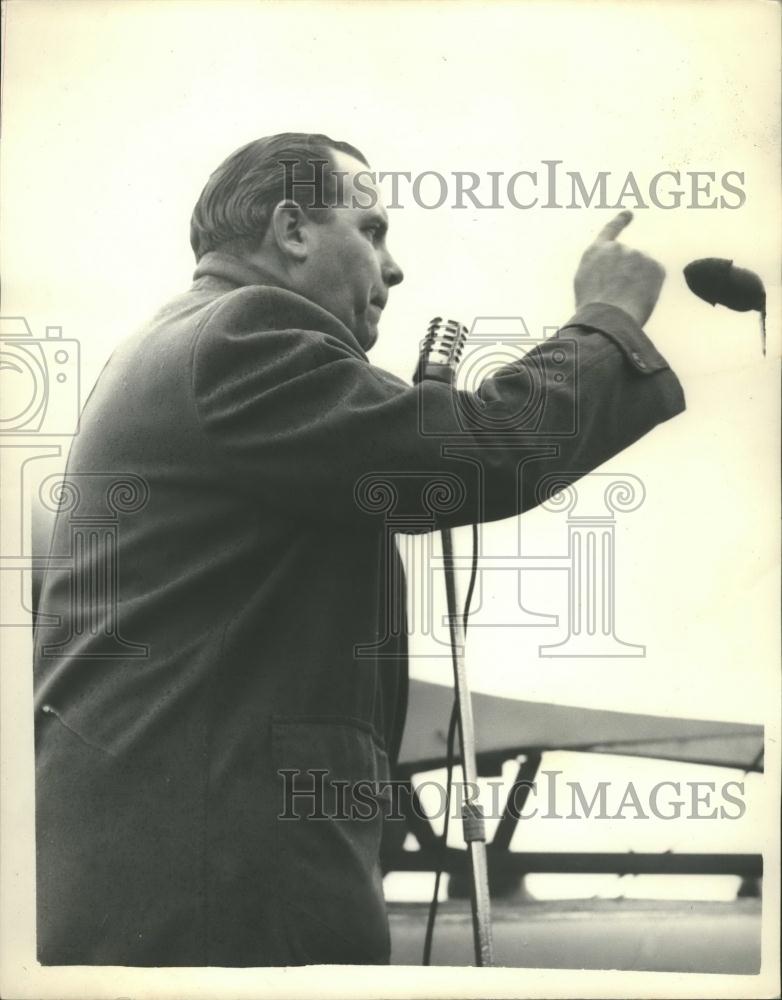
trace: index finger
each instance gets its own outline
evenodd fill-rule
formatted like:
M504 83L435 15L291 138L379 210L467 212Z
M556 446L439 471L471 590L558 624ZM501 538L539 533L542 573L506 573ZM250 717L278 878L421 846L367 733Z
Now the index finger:
M627 209L620 212L601 229L594 242L598 244L615 240L619 235L627 226L633 218L633 213Z

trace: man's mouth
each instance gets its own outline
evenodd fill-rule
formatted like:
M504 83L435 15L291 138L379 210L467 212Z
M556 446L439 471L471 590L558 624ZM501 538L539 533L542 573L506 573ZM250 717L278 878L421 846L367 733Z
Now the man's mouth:
M378 308L381 312L385 307L387 300L387 296L375 296L370 299L370 305L373 305Z

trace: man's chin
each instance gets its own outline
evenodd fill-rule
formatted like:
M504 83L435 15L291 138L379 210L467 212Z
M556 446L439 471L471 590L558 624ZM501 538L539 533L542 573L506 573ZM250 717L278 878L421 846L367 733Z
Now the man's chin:
M363 349L367 352L376 344L379 334L377 323L368 322L364 322L356 333L357 338Z

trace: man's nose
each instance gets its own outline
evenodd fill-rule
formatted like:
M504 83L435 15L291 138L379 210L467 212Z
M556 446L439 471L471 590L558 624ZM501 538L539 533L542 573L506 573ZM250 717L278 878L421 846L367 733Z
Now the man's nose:
M403 281L404 273L401 268L390 254L386 253L386 258L382 269L383 279L385 283L389 288L399 284Z

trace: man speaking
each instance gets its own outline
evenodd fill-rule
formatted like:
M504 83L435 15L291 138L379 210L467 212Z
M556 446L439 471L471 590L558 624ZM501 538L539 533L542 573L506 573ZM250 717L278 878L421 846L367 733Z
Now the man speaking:
M36 709L38 952L43 964L238 966L389 962L389 935L378 859L383 817L284 819L284 774L318 769L334 787L387 780L399 747L406 706L405 639L396 638L396 656L373 660L355 654L385 637L389 606L405 599L401 587L389 588L383 516L357 501L357 484L377 471L397 482L400 502L413 515L422 502L421 482L458 474L463 486L461 503L434 524L439 528L513 516L541 501L540 482L551 473L585 474L685 407L681 386L641 328L655 306L664 275L658 263L616 241L631 217L620 212L584 253L575 281L577 312L564 329L469 396L437 381L412 387L367 361L390 290L404 278L387 245L387 217L378 195L367 200L366 161L356 148L321 135L285 134L257 140L232 154L210 177L193 212L190 237L197 261L193 285L112 355L86 404L65 475L84 519L104 509L107 482L132 479L143 487L144 507L119 519L111 558L88 546L68 561L70 513L57 517L36 632ZM481 414L506 428L532 390L542 376L545 403L528 451L505 435L487 436ZM456 436L481 459L480 468L444 456L442 442ZM564 378L554 362L565 341L574 345L574 362ZM106 646L117 613L124 646ZM114 604L99 599L109 580L117 595ZM576 433L565 432L576 413Z

